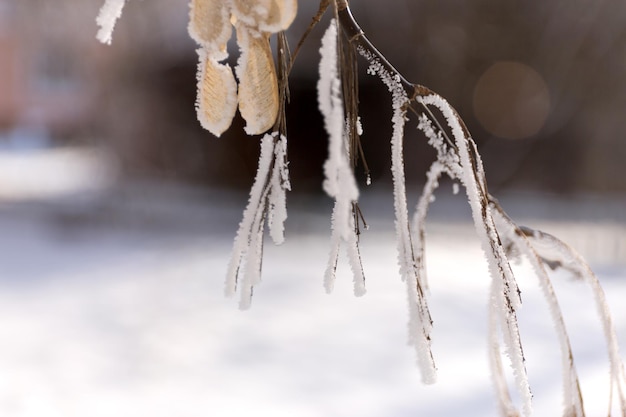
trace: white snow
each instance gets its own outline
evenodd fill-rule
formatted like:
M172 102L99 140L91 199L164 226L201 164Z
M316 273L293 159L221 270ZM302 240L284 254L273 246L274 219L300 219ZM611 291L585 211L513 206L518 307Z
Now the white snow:
M192 417L203 415L238 417L242 415L400 417L420 415L447 417L498 417L487 358L487 305L489 279L479 240L475 236L468 209L458 218L439 214L466 204L461 196L439 196L429 217L427 250L438 373L437 385L422 385L411 348L406 347L404 288L393 272L396 258L391 205L385 203L388 190L371 190L361 203L369 215L370 230L362 236L362 255L369 274L367 296L353 297L348 266L340 264L335 292L328 297L318 283L325 269L328 235L322 201L306 200L290 206L290 237L282 247L267 245L264 260L264 284L256 290L253 309L243 313L221 292L231 245L243 198L213 191L198 199L184 193L164 194L142 202L150 194L144 189L110 201L110 216L97 205L76 210L75 223L62 216L64 206L36 210L4 206L0 220L0 372L0 415L15 417L137 417ZM525 297L520 319L536 416L562 416L560 349L543 295L531 268L523 263L516 271ZM606 415L608 400L608 366L601 326L595 315L587 286L571 281L566 274L556 274L556 288L569 325L588 416ZM596 264L621 345L626 347L626 267L621 256L611 263ZM597 232L590 227L567 228L583 237ZM544 221L548 229L560 223Z
M97 17L96 22L100 28L96 36L99 41L103 43L110 44L112 40L112 34L117 20L121 15L126 0L105 0L105 2L101 8Z
M115 157L101 149L85 147L59 147L50 149L46 148L24 149L0 149L0 201L5 202L29 200L43 200L53 198L67 198L73 195L89 192L98 192L113 185L117 179L118 175Z

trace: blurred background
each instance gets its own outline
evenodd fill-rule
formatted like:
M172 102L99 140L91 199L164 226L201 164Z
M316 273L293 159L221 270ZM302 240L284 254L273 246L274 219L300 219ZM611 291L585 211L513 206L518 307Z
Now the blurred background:
M484 287L458 283L462 274L486 275L466 202L445 183L430 216L432 274L441 276L443 286L433 279L433 297L442 304L443 324L466 331L463 342L441 333L442 388L424 388L405 344L405 308L394 253L389 140L391 129L390 97L378 79L367 75L361 60L360 99L364 150L372 175L372 186L361 188L362 206L371 230L363 236L363 254L370 291L365 302L353 300L348 267L340 266L337 296L324 297L321 282L327 256L331 202L321 191L327 143L317 106L318 44L330 18L327 14L304 45L291 75L291 101L287 109L292 192L288 196L287 245L266 248L264 278L250 313L238 314L234 301L222 299L222 287L231 244L256 170L259 138L245 136L240 116L220 139L201 129L195 114L196 46L187 33L187 0L128 0L109 47L97 42L95 19L102 0L0 0L0 371L0 414L8 416L162 416L237 415L250 411L238 397L244 390L262 415L361 416L447 415L495 415L484 355ZM608 291L621 340L626 336L626 312L621 301L626 291L626 3L620 0L519 2L495 0L353 0L352 10L368 37L407 79L427 86L447 98L465 120L482 154L490 189L516 221L555 233L589 259ZM571 307L573 329L579 329L585 386L592 394L588 403L606 409L602 345L589 344L597 323L589 321L593 308L574 295L563 302ZM557 360L545 354L551 327L540 329L547 311L534 309L528 321L531 344L538 354L537 403L547 411L559 407ZM434 154L410 119L405 144L407 177L413 205ZM294 46L317 10L317 1L301 0L297 18L287 35ZM531 287L524 289L531 303L541 295ZM237 60L237 45L230 40L231 64ZM445 369L446 353L457 367ZM478 346L458 353L457 345Z
M481 150L492 189L531 189L563 194L582 193L623 194L626 190L623 162L626 158L625 122L626 88L622 81L626 63L626 37L622 22L626 6L617 0L560 2L555 0L542 5L509 3L488 0L427 2L395 0L391 6L372 1L354 1L354 13L371 40L408 79L426 85L443 95L461 112ZM187 183L247 188L256 163L257 140L242 135L240 118L219 141L200 128L194 114L196 58L195 46L186 33L188 10L184 1L129 1L111 47L94 42L94 19L101 1L64 2L16 1L3 0L0 4L0 90L0 139L4 148L73 145L99 145L111 153L123 178L169 179ZM313 32L295 66L291 81L292 101L289 110L290 159L295 191L319 192L326 143L316 105L318 41L326 24L322 24ZM361 106L365 132L363 140L375 180L389 181L388 142L389 122L386 93L376 78L361 76ZM407 167L411 181L420 181L432 154L418 135L409 133ZM316 2L302 2L298 18L288 33L294 45L317 9ZM236 62L237 46L231 41L231 62Z

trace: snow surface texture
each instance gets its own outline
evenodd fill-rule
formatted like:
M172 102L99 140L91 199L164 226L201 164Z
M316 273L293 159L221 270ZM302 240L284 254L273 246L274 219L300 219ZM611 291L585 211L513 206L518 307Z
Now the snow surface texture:
M214 192L199 196L127 190L123 198L106 198L110 217L104 207L66 199L56 212L53 205L4 207L0 219L0 339L0 415L10 417L193 417L202 416L237 417L249 415L280 417L407 417L411 416L466 417L499 417L489 369L485 302L489 287L487 267L462 197L452 195L443 184L427 225L431 307L436 321L434 350L438 359L438 383L424 387L414 365L414 352L406 346L404 284L392 277L397 257L387 190L372 190L360 199L371 226L360 246L369 276L367 297L354 298L348 265L339 264L334 294L328 297L318 281L326 266L328 237L326 216L321 215L327 201L292 201L290 209L291 235L282 247L267 245L264 264L264 285L258 287L253 312L240 314L233 299L223 298L222 289L232 239L244 197ZM531 266L525 260L515 270L525 299L520 314L529 376L534 390L534 416L562 416L563 400L559 341L551 322L549 309ZM569 272L551 274L569 327L588 416L606 416L609 391L607 358L600 323L585 284L571 281ZM611 309L620 344L626 346L626 268L623 255L594 264ZM563 213L574 206L566 203L555 219L525 218L524 223L539 224L546 230L567 229L588 256L595 249L589 235L608 243L626 233L623 223L608 229L606 219L594 218L571 225L562 222ZM527 195L513 201L502 199L504 207L546 207L543 200Z

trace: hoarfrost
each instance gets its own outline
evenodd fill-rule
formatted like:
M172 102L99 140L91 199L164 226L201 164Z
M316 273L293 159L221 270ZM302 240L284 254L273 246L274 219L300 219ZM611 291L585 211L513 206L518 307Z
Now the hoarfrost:
M326 130L329 136L329 149L328 158L324 165L325 178L323 187L327 194L335 199L335 203L331 221L331 251L324 279L324 285L327 292L332 291L340 248L342 242L347 243L349 259L354 278L354 289L355 295L365 294L364 277L358 247L358 240L354 216L354 205L358 198L359 192L349 160L345 130L343 104L341 93L341 83L338 73L337 24L333 18L323 37L320 50L321 58L319 66L320 77L317 84L319 109L323 117Z
M522 397L525 416L531 414L531 394L524 362L525 361L517 322L516 311L521 305L520 293L495 225L489 205L486 183L482 162L473 142L460 122L456 112L445 99L435 93L416 98L426 109L430 104L440 111L452 133L455 148L454 157L448 150L441 133L435 134L433 128L427 123L425 114L420 120L421 130L425 131L430 143L434 146L438 153L438 160L447 167L452 177L461 181L465 188L476 230L488 263L493 287L491 302L498 312L506 348L506 352L510 359L518 389Z
M571 248L551 235L516 226L488 193L482 162L475 145L461 119L444 98L414 84L415 92L409 99L407 84L359 31L349 41L357 40L357 51L369 61L368 73L379 77L391 92L393 113L391 146L395 223L400 274L406 285L409 308L409 341L414 346L423 381L430 384L436 380L436 369L431 349L432 323L425 292L428 288L425 264L425 220L441 175L446 174L464 186L477 233L487 260L491 277L489 312L490 363L502 414L508 417L520 416L509 395L501 359L500 338L509 357L525 415L531 415L531 398L517 321L517 311L521 306L521 296L507 257L522 256L529 260L548 304L561 349L563 374L564 415L582 417L584 412L578 377L564 321L546 266L565 268L590 285L603 326L611 370L611 399L615 388L622 412L626 416L626 374L618 349L615 331L604 293L598 280L583 259ZM202 126L218 136L229 127L238 105L249 135L265 133L275 123L280 106L276 71L269 42L270 34L287 29L296 16L297 0L190 0L189 34L199 45L197 113ZM361 118L345 120L341 79L339 75L338 25L334 18L322 39L318 98L329 140L329 156L324 165L324 190L335 200L331 223L331 251L324 279L325 291L332 292L341 244L345 243L356 295L365 294L364 276L358 242L358 189L350 161L348 129L362 135ZM228 296L240 289L240 309L249 308L255 286L261 281L264 229L267 221L270 236L277 245L284 241L284 224L287 218L286 191L290 190L286 137L278 132L263 135L257 171L235 240L228 268L225 291ZM417 103L424 109L418 116L418 126L438 154L428 172L426 182L411 223L408 216L403 154L404 130L407 110ZM97 38L104 43L111 43L112 33L126 0L105 0L96 20L99 27ZM229 57L225 47L232 33L232 24L236 29L241 55L235 69L239 82L239 89L230 66L219 62ZM451 140L428 106L435 107L443 116L452 135ZM355 22L353 27L343 27L348 31L359 29ZM459 183L454 182L453 193L458 193ZM372 182L368 172L367 185Z
M286 156L287 150L287 138L277 132L264 135L262 139L257 172L254 182L251 188L249 199L237 232L228 266L225 290L227 296L234 295L239 285L241 294L239 307L246 310L250 305L254 286L261 282L261 273L263 246L263 234L266 221L268 222L269 232L275 244L281 244L284 240L284 223L287 217L286 200L286 191L290 190L288 164Z
M358 116L357 119L356 127L358 136L362 136L364 131L363 132L363 127L360 116Z
M106 44L110 44L112 40L112 35L117 19L121 16L123 8L125 4L125 0L105 0L105 2L101 8L95 22L100 28L96 36L99 41Z
M496 393L497 400L499 404L500 415L504 417L519 417L520 415L512 401L509 391L507 381L505 376L501 358L502 355L500 347L499 334L500 326L499 313L495 303L491 302L488 308L488 319L489 361ZM491 282L489 299L493 299L499 297L494 281Z
M356 233L351 233L344 239L337 228L333 227L331 231L331 250L328 263L324 275L324 287L327 293L333 292L338 259L342 241L347 244L346 248L348 259L353 275L354 295L361 296L366 293L365 280L358 243L358 238ZM335 224L334 219L339 209L337 201L334 206L331 219L333 224ZM354 217L350 216L348 225L354 228Z
M417 206L413 221L416 257L418 269L422 282L426 283L423 255L424 245L424 224L427 211L440 177L444 173L457 180L465 187L472 212L474 223L487 259L492 280L490 295L490 324L489 329L490 351L490 363L500 404L501 414L505 416L519 416L509 394L501 363L499 333L503 336L506 354L510 359L518 390L522 397L524 415L531 415L531 394L524 364L524 358L515 311L521 306L521 297L507 257L522 255L529 260L548 304L561 349L563 376L564 415L583 417L584 411L578 376L573 361L573 355L561 311L545 266L560 266L587 280L591 287L603 323L611 367L611 384L617 391L620 404L623 414L625 409L624 393L626 385L626 378L617 347L617 341L603 291L590 269L578 254L566 245L550 235L517 226L510 220L487 191L482 162L473 142L455 111L444 99L435 94L416 97L417 102L423 105L425 112L419 116L418 129L424 132L431 146L436 149L438 156L427 174L427 181ZM435 118L428 108L429 104L437 108L444 117L452 133L454 141L449 141L440 125L435 129L431 120ZM454 193L459 188L455 182Z
M581 417L585 416L583 405L582 395L580 389L579 378L573 360L573 354L569 338L559 304L554 290L543 262L531 245L529 240L524 236L510 219L498 208L494 207L493 213L505 247L513 246L528 259L539 281L540 287L548 304L550 314L558 337L561 353L563 376L563 398L565 411L563 415Z
M426 218L430 204L434 201L434 193L439 185L439 179L442 174L447 171L446 167L437 160L431 166L426 177L427 179L415 210L412 221L412 233L414 245L416 269L417 273L417 278L424 289L428 290L428 284L425 261L425 228Z
M284 135L280 135L275 143L274 150L274 166L272 172L269 199L269 227L270 235L275 244L282 244L284 241L284 224L287 218L286 191L291 190L288 167L287 156L287 139Z
M436 368L431 349L431 341L432 321L426 299L425 289L421 281L412 240L407 206L403 154L404 127L406 120L406 108L409 103L409 98L404 90L399 77L389 73L377 58L363 48L358 48L359 53L365 57L370 64L367 71L371 75L377 75L387 87L392 96L392 103L393 111L392 122L393 130L391 143L392 151L392 168L395 220L398 249L398 259L401 277L406 284L409 309L409 341L416 349L417 359L423 382L429 384L436 382Z
M626 372L620 354L615 329L604 291L598 279L581 256L571 247L550 234L525 228L520 228L518 233L523 235L534 252L536 257L549 265L559 266L572 272L576 276L584 280L591 288L596 308L602 324L608 352L611 375L611 387L617 390L620 408L622 415L626 415Z

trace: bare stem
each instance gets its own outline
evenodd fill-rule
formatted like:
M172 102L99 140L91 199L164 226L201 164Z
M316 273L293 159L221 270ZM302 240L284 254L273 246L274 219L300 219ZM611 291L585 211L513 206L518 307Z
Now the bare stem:
M337 0L337 11L340 24L350 42L354 42L359 46L365 49L377 58L386 71L398 77L409 98L414 98L418 92L425 93L428 88L414 84L405 79L400 72L393 67L382 53L369 41L360 27L354 18L346 0Z

